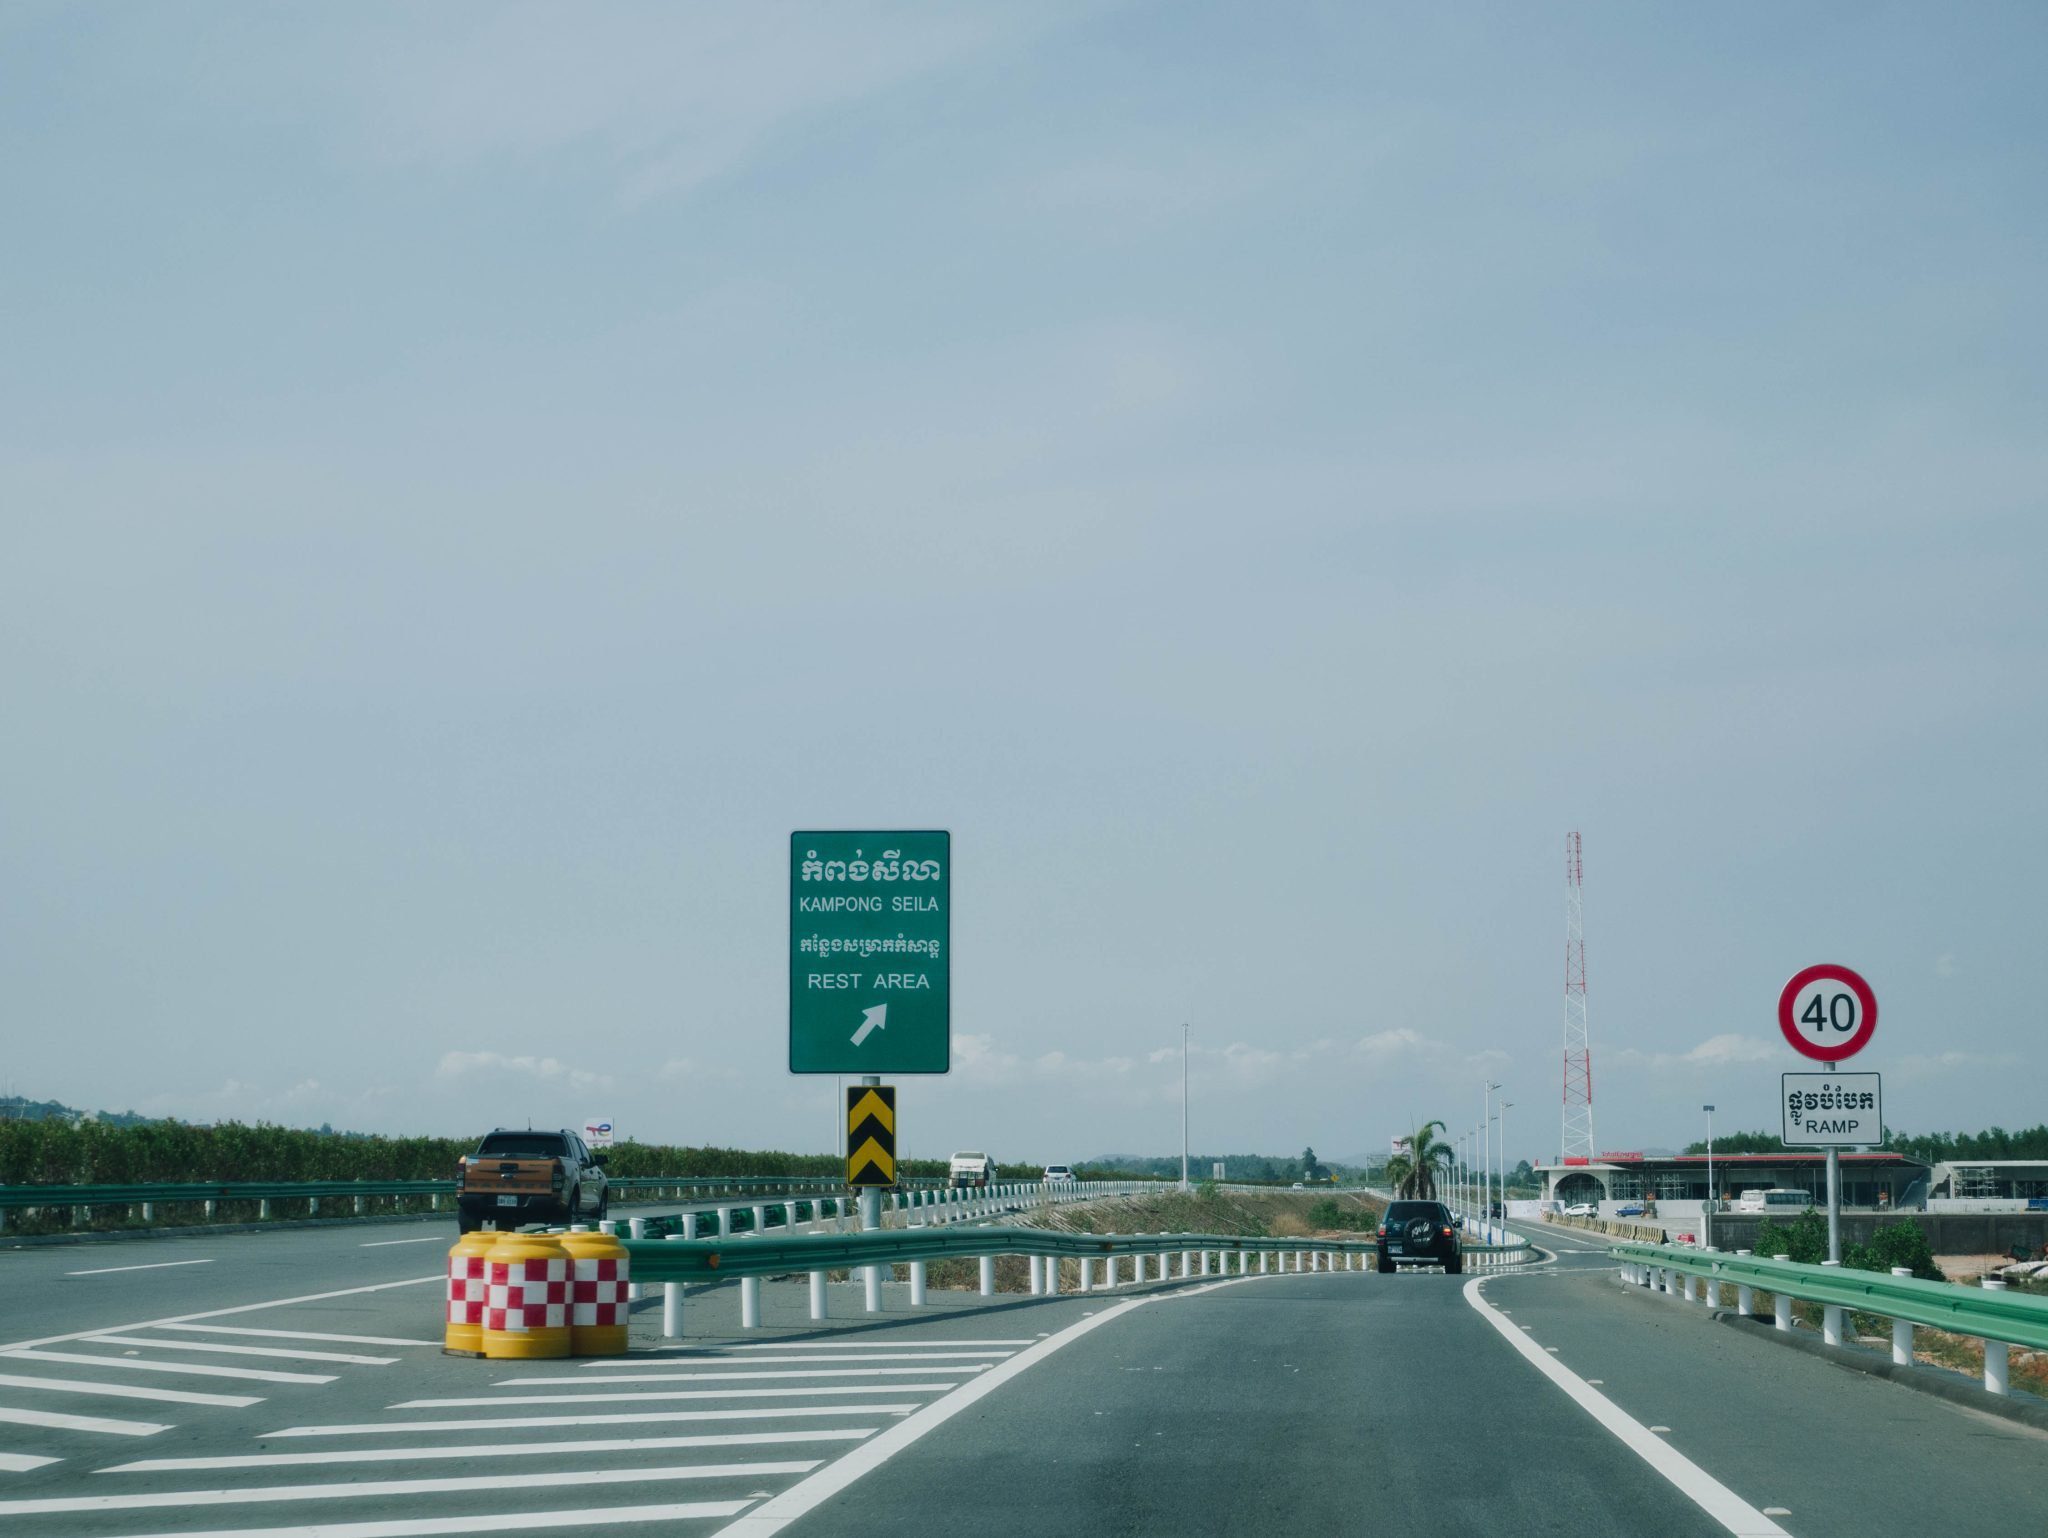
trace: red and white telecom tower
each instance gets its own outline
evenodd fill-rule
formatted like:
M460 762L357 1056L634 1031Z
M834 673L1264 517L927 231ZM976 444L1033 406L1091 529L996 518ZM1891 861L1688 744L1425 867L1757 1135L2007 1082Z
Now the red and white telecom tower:
M1582 904L1582 858L1580 833L1572 830L1566 840L1566 926L1564 1008L1564 1061L1562 1131L1562 1157L1566 1159L1591 1159L1594 1153L1591 1059L1588 1031Z

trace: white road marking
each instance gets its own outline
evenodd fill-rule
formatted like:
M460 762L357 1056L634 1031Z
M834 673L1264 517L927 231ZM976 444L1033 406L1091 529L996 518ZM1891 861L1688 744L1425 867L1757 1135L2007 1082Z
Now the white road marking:
M114 1357L68 1352L26 1349L0 1353L0 1362L27 1361L54 1362L103 1368L279 1383L325 1384L335 1382L335 1376L250 1368L236 1368L178 1362L159 1362L133 1357Z
M917 1407L912 1403L895 1404L858 1404L835 1406L786 1406L634 1412L630 1413L364 1423L300 1427L265 1433L262 1439L300 1437L462 1431L512 1430L530 1428L829 1417L858 1415L905 1416Z
M362 1244L358 1247L370 1248L433 1242L438 1243L446 1243L445 1237L437 1235L387 1241L376 1241Z
M233 1408L246 1408L263 1402L261 1397L240 1396L100 1383L87 1380L46 1378L0 1374L0 1387L57 1392L68 1394Z
M386 1346L404 1346L441 1348L444 1343L441 1339L402 1338L285 1330L178 1323L165 1323L156 1328L185 1332L274 1339Z
M0 1453L0 1471L13 1472L25 1472L61 1461L62 1459L51 1457L9 1453Z
M801 1364L943 1361L968 1360L983 1358L1007 1358L1015 1353L1008 1351L979 1350L969 1351L893 1352L856 1356L824 1356L796 1355L746 1359L756 1363ZM666 1367L701 1362L734 1362L733 1358L705 1356L697 1358L665 1358L657 1361L642 1357L603 1359L579 1364L585 1369ZM956 1372L959 1368L941 1369Z
M509 1514L500 1513L442 1518L385 1520L268 1528L170 1532L132 1536L136 1538L442 1538L446 1535L510 1532L524 1534L555 1529L717 1518L734 1515L746 1509L753 1497L729 1501L680 1503Z
M1788 1538L1783 1528L1664 1442L1606 1397L1530 1342L1482 1296L1483 1278L1464 1283L1464 1296L1519 1354L1531 1363L1614 1436L1732 1534L1745 1538Z
M960 1347L1027 1347L1036 1343L1034 1339L949 1339L926 1341L903 1340L875 1341L799 1341L754 1343L738 1345L728 1348L732 1351L777 1351L827 1349L846 1350L867 1350L886 1345L890 1349L924 1346L940 1349ZM694 1348L663 1348L673 1350L688 1350Z
M450 1477L285 1486L242 1487L121 1495L54 1497L0 1501L0 1518L12 1516L143 1509L155 1507L189 1507L370 1497L389 1497L466 1492L691 1480L753 1474L758 1472L803 1473L819 1466L814 1461L761 1466L720 1464Z
M949 1392L960 1385L952 1383L922 1383L903 1385L870 1385L793 1388L667 1391L624 1393L586 1393L417 1399L391 1405L392 1409L499 1407L507 1405L610 1404L635 1402L753 1399L777 1397L825 1397L835 1395L869 1395Z
M160 1328L174 1328L194 1321L227 1317L270 1309L379 1292L404 1287L435 1285L446 1288L445 1270L430 1275L394 1282L374 1284L234 1306L178 1316L173 1316L110 1327L124 1333ZM89 1335L106 1332L107 1326L57 1335L0 1344L1 1353L85 1339Z
M148 1337L103 1334L85 1337L86 1343L107 1344L189 1352L207 1352L274 1359L315 1361L359 1365L394 1365L400 1358L363 1355L314 1350L248 1346L222 1343L156 1339Z
M406 1447L277 1454L257 1454L141 1460L102 1470L107 1473L185 1471L243 1468L287 1467L410 1461L458 1461L467 1459L711 1447L767 1446L860 1441L874 1434L875 1426L812 1431L697 1434L649 1438L620 1438L437 1447ZM8 1509L0 1503L0 1516Z
M609 1377L601 1381L611 1384L667 1383L706 1381L744 1381L774 1379L810 1379L941 1373L972 1374L989 1370L984 1364L955 1366L895 1367L816 1369L805 1371L777 1371L681 1372ZM498 1387L562 1385L566 1379L552 1377L505 1379Z
M0 1408L0 1423L16 1424L111 1435L146 1436L172 1429L170 1425L8 1408Z
M215 1263L212 1258L169 1262L151 1263L73 1271L64 1274L72 1277L101 1275L152 1269L159 1269L207 1264Z
M819 1473L782 1492L718 1533L715 1538L768 1538L874 1469L1001 1385L1078 1338L1137 1308L1187 1300L1224 1288L1263 1280L1254 1274L1135 1297L1045 1336L1029 1349L975 1378L823 1468Z

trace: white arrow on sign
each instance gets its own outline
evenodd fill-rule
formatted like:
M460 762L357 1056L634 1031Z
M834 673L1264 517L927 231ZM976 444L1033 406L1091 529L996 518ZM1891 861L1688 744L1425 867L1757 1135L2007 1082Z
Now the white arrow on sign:
M863 1023L851 1038L852 1045L860 1046L869 1034L876 1029L886 1027L886 1004L866 1009L863 1013Z

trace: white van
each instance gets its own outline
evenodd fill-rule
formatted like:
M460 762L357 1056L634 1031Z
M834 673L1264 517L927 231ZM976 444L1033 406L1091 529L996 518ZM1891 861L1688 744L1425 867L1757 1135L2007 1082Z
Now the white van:
M963 1151L954 1153L949 1164L948 1185L953 1188L984 1189L990 1185L995 1165L991 1157L982 1152Z
M1736 1213L1761 1214L1785 1212L1795 1213L1811 1209L1815 1204L1811 1195L1803 1190L1788 1188L1747 1189L1739 1193L1733 1208Z

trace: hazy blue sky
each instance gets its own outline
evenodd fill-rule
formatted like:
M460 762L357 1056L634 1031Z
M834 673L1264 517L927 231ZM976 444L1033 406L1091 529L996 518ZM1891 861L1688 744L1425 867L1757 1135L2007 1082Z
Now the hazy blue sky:
M835 1086L785 1074L786 835L795 827L949 827L956 851L955 1073L901 1091L909 1152L982 1144L1010 1159L1177 1149L1179 1023L1192 1022L1196 1145L1356 1154L1424 1115L1476 1123L1484 1075L1506 1082L1514 1157L1557 1150L1565 831L1583 828L1598 1142L1608 1148L1682 1143L1716 1100L1720 1127L1775 1125L1777 987L1805 962L1847 960L1877 985L1889 1121L1909 1130L2043 1119L2048 294L2043 5L110 6L15 3L0 10L0 721L0 1081L81 1105L442 1134L604 1113L643 1138L824 1148Z

